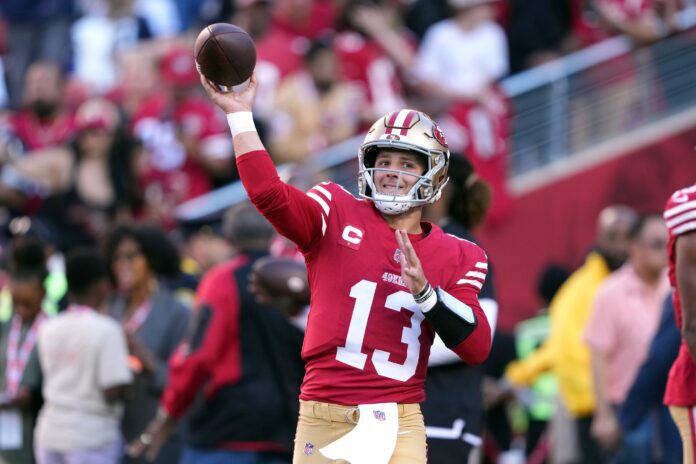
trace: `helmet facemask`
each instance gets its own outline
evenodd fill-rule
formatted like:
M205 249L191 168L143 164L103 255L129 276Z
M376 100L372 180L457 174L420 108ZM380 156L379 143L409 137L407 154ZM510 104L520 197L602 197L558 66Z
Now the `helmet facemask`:
M375 123L368 133L364 142L359 151L359 192L361 196L372 200L379 211L388 215L402 214L414 207L435 202L441 196L441 190L448 181L447 170L449 163L449 152L443 136L436 124L425 114L410 110L403 110L386 116ZM419 155L425 162L425 171L420 175L410 172L386 168L375 167L375 160L380 149L402 150ZM397 186L402 185L407 178L418 178L408 191L402 195L379 192L375 180L376 172L392 172L397 174ZM401 120L402 126L398 125Z

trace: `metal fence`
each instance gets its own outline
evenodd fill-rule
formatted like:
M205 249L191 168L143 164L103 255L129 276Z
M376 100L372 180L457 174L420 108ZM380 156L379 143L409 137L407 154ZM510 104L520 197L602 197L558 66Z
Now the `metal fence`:
M574 154L624 133L696 106L696 17L684 17L685 31L649 46L636 49L626 37L613 38L555 61L508 78L501 83L512 102L511 129L510 177L518 176ZM362 139L360 135L313 156L309 166L354 192L357 187L357 151ZM216 215L229 206L247 198L240 183L235 183L181 205L177 211L178 218L185 221Z

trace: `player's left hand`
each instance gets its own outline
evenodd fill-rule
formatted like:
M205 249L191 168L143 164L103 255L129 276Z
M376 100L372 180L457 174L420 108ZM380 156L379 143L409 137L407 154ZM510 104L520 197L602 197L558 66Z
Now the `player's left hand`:
M408 289L414 294L420 293L425 288L427 281L422 268L421 263L411 243L407 232L402 230L396 230L395 234L398 245L401 252L401 265L402 277Z

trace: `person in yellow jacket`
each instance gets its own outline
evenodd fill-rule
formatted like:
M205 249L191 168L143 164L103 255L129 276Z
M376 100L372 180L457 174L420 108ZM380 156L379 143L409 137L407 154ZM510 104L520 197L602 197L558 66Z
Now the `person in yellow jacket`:
M628 254L628 232L638 217L632 209L621 205L613 205L605 208L599 213L596 243L593 251L589 253L584 264L571 275L552 300L549 308L550 324L549 338L533 354L524 359L510 364L505 373L506 380L515 387L525 387L531 385L540 374L553 370L557 378L561 400L575 421L578 445L581 455L581 463L602 463L602 455L599 448L590 435L590 427L595 404L591 374L589 350L582 340L582 333L590 314L596 290L607 276L622 265Z

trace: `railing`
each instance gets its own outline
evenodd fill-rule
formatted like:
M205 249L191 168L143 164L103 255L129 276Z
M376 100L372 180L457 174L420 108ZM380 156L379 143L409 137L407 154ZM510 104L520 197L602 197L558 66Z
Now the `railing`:
M681 17L684 32L635 51L630 41L624 37L612 38L555 61L505 79L501 85L512 101L510 177L518 176L632 130L696 106L696 15L693 10ZM358 136L318 153L311 158L308 168L317 172L328 170L330 177L353 192L357 186L356 154L363 137ZM226 208L247 198L240 182L236 182L178 206L177 217L183 221L199 219L218 214Z

